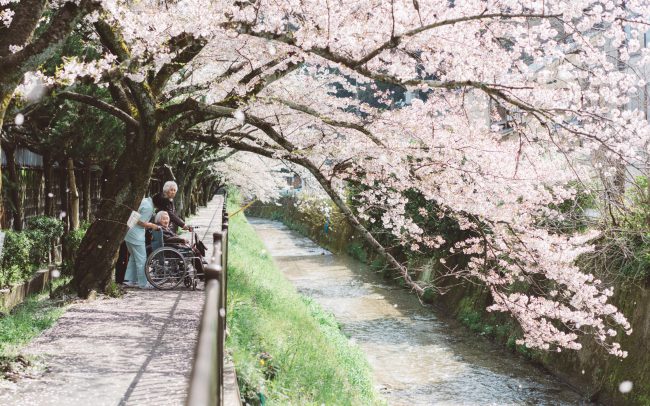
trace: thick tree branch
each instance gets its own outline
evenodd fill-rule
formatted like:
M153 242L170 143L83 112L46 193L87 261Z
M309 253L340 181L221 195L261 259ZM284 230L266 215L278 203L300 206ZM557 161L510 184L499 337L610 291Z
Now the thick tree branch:
M6 75L8 76L16 70L25 71L28 67L25 65L38 64L33 58L37 56L48 57L49 53L47 50L63 41L74 27L82 16L94 10L99 8L100 2L92 0L82 0L78 5L73 2L66 2L63 6L59 8L51 19L50 25L47 28L39 37L29 43L21 50L15 53L0 58L0 78ZM30 29L25 27L20 27L16 24L17 29L24 31L17 39L7 34L9 41L20 41L21 36L26 42L36 26L34 26ZM31 7L27 4L23 5L22 2L18 7ZM23 34L30 31L26 38ZM21 45L23 44L17 43L11 45ZM36 3L33 7L39 7Z
M154 78L150 83L152 94L156 97L162 93L164 87L171 77L199 54L203 49L207 43L206 39L200 38L196 39L192 38L181 52L173 58L171 62L164 64L156 74Z
M0 58L11 54L9 46L14 45L25 44L32 35L43 15L47 2L44 0L22 0L19 4L11 3L0 6L0 11L7 10L13 10L14 13L11 24L8 28L4 24L0 24Z
M453 25L465 22L488 19L495 19L499 18L504 19L524 18L528 19L551 18L560 18L561 14L548 15L550 14L541 14L521 13L517 14L499 13L492 13L488 14L484 14L468 16L445 20L426 25L407 31L402 34L393 36L388 40L362 58L356 61L357 66L363 65L373 59L384 51L398 47L404 39L409 38L426 31L432 30L439 27Z
M499 84L468 80L460 81L449 80L443 81L420 79L411 79L403 80L391 74L372 71L364 65L385 50L397 47L402 40L420 33L444 26L455 25L463 22L487 19L512 19L523 18L527 19L550 18L560 18L561 15L538 14L526 13L519 14L497 13L490 13L463 17L441 21L411 30L395 37L378 47L360 59L356 59L333 52L329 47L314 47L307 50L302 50L291 32L279 33L255 30L254 25L241 22L233 22L224 24L224 28L229 28L241 34L278 41L298 48L305 52L318 56L328 61L336 63L370 79L404 87L423 85L432 88L454 89L468 87L479 89L483 91L489 90L502 91L497 95L503 95L502 90L508 89L508 86Z
M489 19L514 19L521 18L528 19L551 18L560 18L562 14L553 14L519 13L515 14L507 13L486 13L484 14L474 15L439 21L410 30L400 35L394 36L390 39L361 58L357 60L330 52L330 47L315 47L303 51L315 54L329 60L343 65L355 70L378 55L385 50L395 48L405 39L421 33L445 26L455 25L464 22ZM291 32L280 32L280 33L256 30L254 24L243 22L230 22L222 24L222 28L231 29L238 33L256 37L279 41L290 45L299 47L294 36Z
M108 103L94 97L72 92L65 91L57 94L58 97L83 103L92 106L110 114L121 120L129 126L136 128L139 128L139 123L126 112Z
M168 101L178 96L185 95L200 91L209 89L211 85L214 85L220 83L235 74L241 71L246 65L245 61L238 63L233 63L218 77L208 82L195 84L191 84L172 89L165 94L163 100Z
M123 87L119 82L111 81L108 86L109 92L114 102L117 107L125 112L129 112L135 108L131 102L126 92Z
M239 81L240 84L248 84L252 82L254 78L258 77L254 85L241 96L236 95L234 92L230 92L219 105L231 107L235 108L240 104L247 102L257 96L263 90L274 82L284 77L299 67L302 62L298 60L291 60L282 67L273 70L274 67L280 64L287 59L289 59L296 54L290 53L283 57L270 62L252 71ZM267 73L264 67L268 67L272 71Z
M156 124L154 121L155 115L155 104L151 93L151 89L145 84L134 81L125 76L123 79L128 88L139 113L139 121L141 125L150 129L155 128ZM103 20L99 20L94 25L102 43L110 52L116 56L118 61L122 63L130 62L129 70L137 70L138 68L136 61L131 61L131 53L127 46L118 29L113 27Z

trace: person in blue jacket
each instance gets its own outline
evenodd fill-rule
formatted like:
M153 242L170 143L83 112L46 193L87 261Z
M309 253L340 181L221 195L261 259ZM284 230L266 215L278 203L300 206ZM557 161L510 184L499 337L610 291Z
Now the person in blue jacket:
M129 253L129 258L126 271L124 285L132 287L138 286L142 289L151 289L154 287L147 282L145 274L145 264L147 256L145 238L145 229L148 228L154 230L158 230L159 226L150 221L154 212L154 207L151 197L145 197L141 202L138 211L140 214L140 219L127 233L124 239Z

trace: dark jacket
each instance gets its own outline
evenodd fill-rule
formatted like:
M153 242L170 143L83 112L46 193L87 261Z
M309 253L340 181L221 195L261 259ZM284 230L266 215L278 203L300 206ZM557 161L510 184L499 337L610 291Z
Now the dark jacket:
M186 243L185 239L176 235L169 227L165 228L167 227L160 226L163 232L163 236L165 244L181 244Z
M181 218L177 216L173 200L171 200L163 196L162 191L152 197L153 203L157 211L165 211L169 214L170 220L170 227L173 232L177 232L178 227L185 227L185 222Z

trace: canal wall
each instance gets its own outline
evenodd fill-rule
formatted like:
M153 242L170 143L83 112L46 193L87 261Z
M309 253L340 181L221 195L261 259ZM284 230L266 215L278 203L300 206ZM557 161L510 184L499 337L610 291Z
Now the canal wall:
M541 365L566 382L571 384L591 401L609 405L650 405L650 288L646 282L620 280L614 285L615 293L612 301L628 318L634 329L633 335L620 337L621 346L630 353L627 358L621 359L607 354L605 350L593 340L586 338L582 340L583 349L579 351L563 351L559 353L534 351L514 343L522 334L516 323L504 314L492 313L485 310L491 303L489 292L481 286L473 283L454 281L438 287L446 293L441 295L429 291L425 298L449 315L458 319L476 334L487 336ZM389 272L364 243L335 209L324 207L322 201L312 200L299 201L285 196L278 204L253 204L247 211L248 215L278 220L332 251L338 253L346 253L368 264L374 269ZM436 274L438 261L421 257L407 257L404 253L392 252L402 260L407 260L419 280L429 281ZM623 394L619 391L619 384L624 381L634 382L631 393Z

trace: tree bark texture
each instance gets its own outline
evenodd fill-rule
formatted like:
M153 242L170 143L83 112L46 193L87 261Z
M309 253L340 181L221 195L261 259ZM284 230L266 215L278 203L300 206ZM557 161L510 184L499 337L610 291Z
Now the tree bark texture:
M16 161L16 148L13 146L4 148L7 161L7 166L9 185L9 195L12 205L13 229L17 231L23 231L24 208L20 187L21 182Z
M68 196L69 192L66 173L66 159L62 159L59 163L59 189L60 207L60 211L58 215L64 223L64 228L66 234L70 230L69 211L69 200Z
M79 229L80 221L80 199L79 192L77 186L76 177L74 167L74 162L72 158L68 158L67 163L67 172L69 188L69 193L68 193L70 205L70 210L69 214L70 218L70 227L73 231Z
M83 214L83 220L90 223L92 202L91 189L91 180L92 174L91 165L90 161L87 161L84 167L83 176Z
M76 256L74 270L73 285L80 297L86 297L93 291L103 291L112 277L112 272L119 247L127 231L126 222L132 210L137 210L142 198L146 193L149 181L157 155L157 150L154 136L148 136L140 135L136 141L128 144L118 161L113 174L108 178L100 205L95 215L95 219L82 241Z
M44 192L44 197L45 205L44 212L46 216L53 217L54 215L54 202L55 204L54 195L52 182L53 176L53 171L51 154L48 152L43 153L43 170Z

